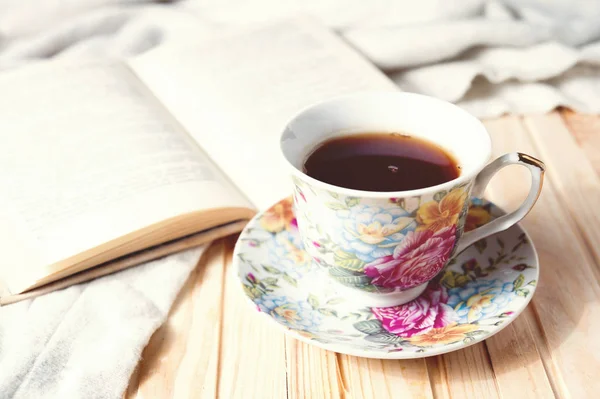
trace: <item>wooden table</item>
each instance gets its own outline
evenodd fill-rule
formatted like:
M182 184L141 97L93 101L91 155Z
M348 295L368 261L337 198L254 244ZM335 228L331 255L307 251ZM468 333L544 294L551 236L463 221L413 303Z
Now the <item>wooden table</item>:
M287 337L249 308L230 269L234 238L217 241L205 255L180 294L165 325L156 332L143 353L141 363L131 379L126 397L163 398L211 397L232 398L422 398L597 398L600 394L600 117L576 115L568 110L541 116L505 117L484 122L493 138L495 155L517 150L537 156L546 162L548 169L544 190L535 208L522 223L531 235L540 256L541 276L537 292L525 312L507 328L484 342L456 352L424 359L386 361L360 358L328 352ZM515 209L529 188L527 171L510 167L499 173L491 184L487 197L506 209Z

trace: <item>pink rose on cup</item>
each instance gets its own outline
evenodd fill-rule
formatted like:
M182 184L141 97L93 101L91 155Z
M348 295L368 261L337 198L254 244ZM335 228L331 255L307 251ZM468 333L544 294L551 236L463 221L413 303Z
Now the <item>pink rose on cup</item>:
M414 335L426 332L433 328L441 328L455 321L457 316L453 308L446 304L448 297L446 290L443 286L437 284L427 288L425 292L416 299L408 303L394 307L382 308L371 308L372 313L382 323L382 327L389 332L405 338L408 338Z
M416 231L409 232L404 239L395 249L393 254L378 259L367 264L364 270L365 274L372 278L372 283L387 288L393 288L408 289L429 281L441 270L447 261L453 248L455 241L456 226L452 225L435 232L430 230Z

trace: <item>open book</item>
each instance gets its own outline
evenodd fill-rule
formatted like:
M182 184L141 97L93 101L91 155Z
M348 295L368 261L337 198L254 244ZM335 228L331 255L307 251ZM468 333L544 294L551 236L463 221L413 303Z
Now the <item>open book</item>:
M0 304L9 303L94 278L239 231L255 213L292 192L279 153L278 137L286 122L298 109L328 97L361 90L394 90L393 83L328 30L309 20L290 20L244 32L224 34L221 38L162 47L127 62L119 60L84 64L59 61L38 64L0 75L0 231Z

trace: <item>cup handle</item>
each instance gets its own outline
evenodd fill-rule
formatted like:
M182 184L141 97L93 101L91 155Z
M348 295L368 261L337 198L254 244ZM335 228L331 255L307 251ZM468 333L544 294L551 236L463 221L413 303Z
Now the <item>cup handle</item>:
M474 187L472 191L474 197L481 197L487 185L491 179L498 171L506 166L515 164L524 166L531 172L531 187L528 196L518 209L508 214L502 216L474 230L464 233L458 244L455 254L458 254L477 241L488 236L505 230L512 226L525 217L535 204L540 194L542 188L545 169L544 163L537 159L531 156L513 151L498 158L484 168L476 177Z

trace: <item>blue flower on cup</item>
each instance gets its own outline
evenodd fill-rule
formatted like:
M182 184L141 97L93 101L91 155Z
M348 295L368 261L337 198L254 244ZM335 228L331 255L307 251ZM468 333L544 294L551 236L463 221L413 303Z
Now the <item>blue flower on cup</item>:
M279 269L295 279L299 278L312 268L312 264L310 256L304 249L300 235L285 231L283 231L272 238L273 244L269 248L269 254L268 259L272 264L276 264Z
M402 208L396 206L388 208L358 204L347 210L338 210L337 215L340 224L338 242L343 251L355 254L357 258L367 263L388 255L392 254L394 249L400 242L408 230L414 229L414 218L410 217Z
M462 287L453 288L448 291L449 297L447 304L454 308L459 318L459 323L472 323L484 318L490 317L500 310L505 308L516 296L514 289L513 283L497 280L482 280L471 281Z
M261 311L267 313L280 323L294 330L311 331L316 331L321 322L321 318L318 312L314 311L308 303L303 301L291 302L284 296L264 295L253 300Z

